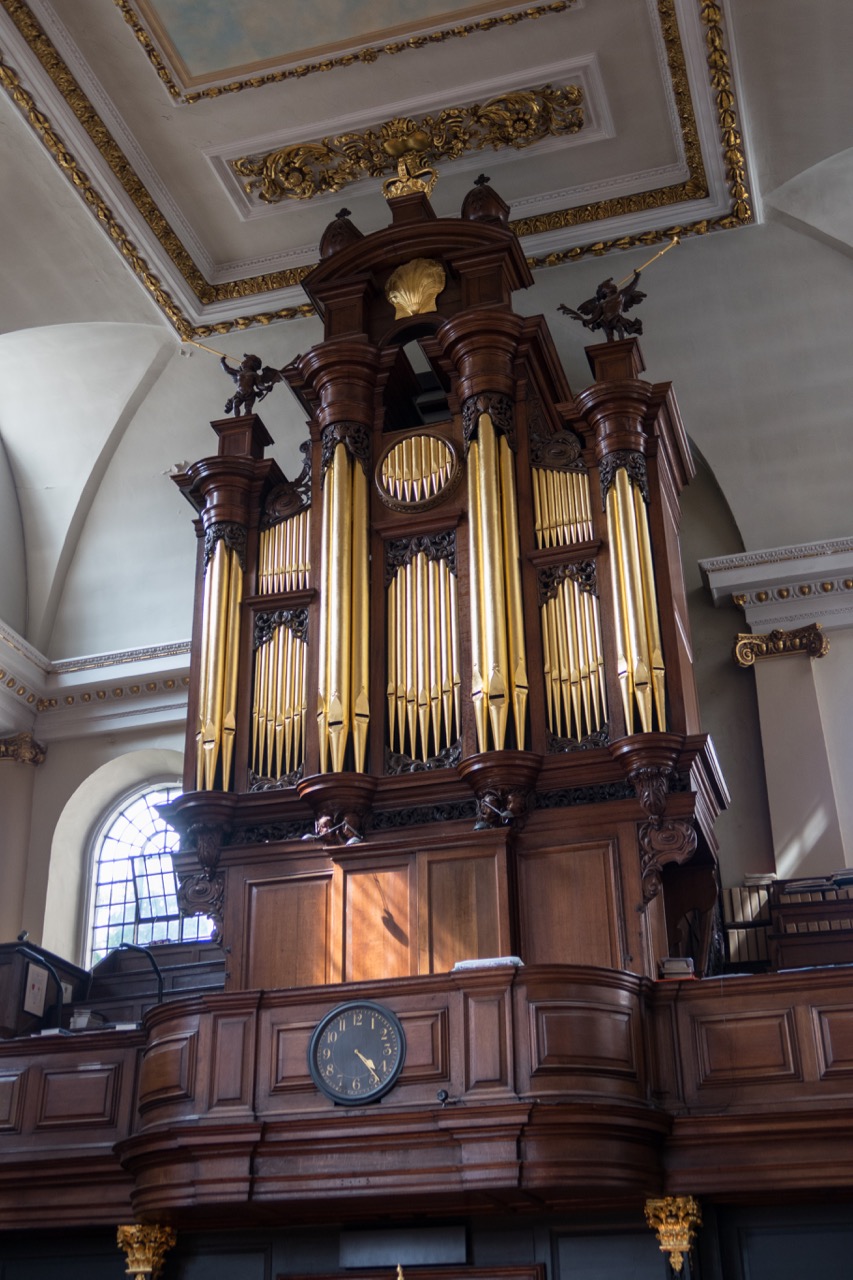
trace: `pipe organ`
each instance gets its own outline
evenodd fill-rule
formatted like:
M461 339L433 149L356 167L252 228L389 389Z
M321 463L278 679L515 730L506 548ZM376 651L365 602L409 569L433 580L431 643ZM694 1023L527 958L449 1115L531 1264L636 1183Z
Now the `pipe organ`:
M596 964L654 975L659 957L691 947L701 968L711 945L715 849L712 825L726 792L697 721L677 548L678 491L692 473L684 432L669 388L645 383L636 339L587 348L594 380L576 396L568 386L545 319L515 315L510 296L531 280L501 197L482 185L466 199L461 218L437 219L422 192L391 199L392 226L365 238L343 214L330 225L306 288L324 322L325 339L280 372L307 414L304 471L291 481L263 454L270 437L255 414L216 422L220 451L176 478L199 514L202 540L186 794L173 805L188 899L221 902L223 939L241 939L231 970L232 985L288 986L424 974L498 951L545 963ZM199 830L209 852L198 867ZM310 957L296 935L315 939Z

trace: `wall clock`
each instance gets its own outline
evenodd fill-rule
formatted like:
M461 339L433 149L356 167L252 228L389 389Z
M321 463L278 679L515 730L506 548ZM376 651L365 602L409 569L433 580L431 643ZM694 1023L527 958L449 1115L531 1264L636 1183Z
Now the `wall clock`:
M402 1069L405 1056L405 1036L399 1020L392 1011L372 1002L353 1001L342 1004L327 1014L314 1030L309 1047L308 1062L310 1073L318 1088L335 1102L353 1105L376 1101L394 1085Z

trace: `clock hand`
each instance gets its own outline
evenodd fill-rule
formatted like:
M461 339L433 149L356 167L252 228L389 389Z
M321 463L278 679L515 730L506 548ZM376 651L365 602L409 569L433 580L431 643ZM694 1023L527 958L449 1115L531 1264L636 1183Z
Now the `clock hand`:
M375 1082L380 1084L380 1079L376 1072L373 1061L364 1056L357 1048L353 1051L368 1068Z

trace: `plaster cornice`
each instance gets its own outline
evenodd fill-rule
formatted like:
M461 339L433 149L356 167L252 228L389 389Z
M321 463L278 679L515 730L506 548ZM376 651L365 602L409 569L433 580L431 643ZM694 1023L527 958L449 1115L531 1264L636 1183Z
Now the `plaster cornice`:
M733 603L742 610L750 626L760 632L791 629L818 622L827 630L853 626L853 538L840 539L747 552L725 557L710 558L699 562L703 577L717 606Z

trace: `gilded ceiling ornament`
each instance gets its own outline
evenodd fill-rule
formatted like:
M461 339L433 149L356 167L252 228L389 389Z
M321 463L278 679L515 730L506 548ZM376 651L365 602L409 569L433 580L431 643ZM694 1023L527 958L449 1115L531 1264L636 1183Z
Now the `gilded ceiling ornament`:
M472 34L499 29L510 29L521 22L569 12L576 0L556 0L498 16L457 24L450 28L413 36L407 39L362 47L355 51L309 63L270 71L260 75L210 86L185 94L172 77L168 66L129 0L114 0L160 79L172 97L190 105L200 101L292 79L301 79L308 75L351 66L372 64L382 55L393 55L403 52L431 47L451 39L464 38Z
M46 755L46 748L37 742L32 735L26 732L4 738L0 738L0 760L7 760L38 765L44 762Z
M247 298L298 284L315 264L212 285L205 280L65 64L23 0L0 0L5 10L110 167L114 175L202 305ZM533 270L632 247L657 245L677 234L682 238L740 226L753 221L746 181L746 160L736 114L731 64L724 42L721 10L713 0L698 0L706 36L708 73L714 88L723 158L733 204L728 214L610 239L603 239L527 259ZM162 284L31 94L23 87L16 71L0 59L0 85L29 123L44 146L75 187L166 318L182 338L204 338L239 331L255 325L313 316L314 308L306 303L194 326ZM658 0L657 6L689 173L686 183L515 221L509 226L520 237L642 212L707 195L707 185L673 0ZM488 19L341 58L200 91L184 98L185 103L352 63L373 61L381 53L396 53L479 31L493 30L547 14L566 12L575 0L566 0ZM148 46L137 29L142 27L127 0L115 0L149 56ZM168 73L152 59L155 69L170 91Z
M398 267L388 279L384 294L395 309L395 319L436 311L437 296L445 289L446 275L441 263L431 259L416 258Z
M667 1253L673 1271L680 1274L683 1267L684 1256L690 1252L697 1230L702 1223L700 1206L693 1196L670 1196L646 1200L645 1214L648 1225L657 1235L661 1252Z
M436 157L453 160L474 149L511 147L521 149L548 137L577 133L583 126L582 91L572 84L559 89L546 85L500 95L485 103L444 109L437 116L386 121L377 129L346 133L291 145L262 155L248 155L231 161L232 170L244 179L244 191L267 203L277 203L284 199L306 199L340 189L365 177L382 178L398 164L406 164L409 179L414 155L428 150ZM398 188L390 194L403 194Z
M775 629L766 634L750 633L737 634L733 651L734 662L741 667L751 667L760 659L803 654L812 658L824 657L830 649L829 639L823 631L820 623L814 623L801 628L790 630Z

